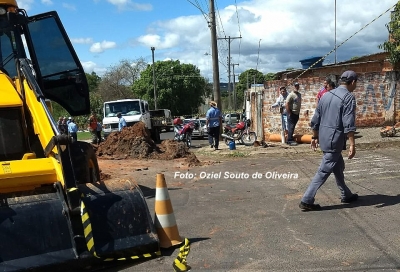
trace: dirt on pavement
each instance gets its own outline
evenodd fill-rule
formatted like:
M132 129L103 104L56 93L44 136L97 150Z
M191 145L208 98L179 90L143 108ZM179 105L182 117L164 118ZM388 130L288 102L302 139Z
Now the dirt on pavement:
M156 168L168 166L171 168L185 168L202 165L194 153L192 153L184 143L171 140L164 140L160 144L156 144L151 138L150 132L141 121L132 126L124 128L121 132L114 132L109 135L105 141L94 147L98 159L101 172L101 179L104 180L117 175L122 176L131 171L138 171L149 167Z

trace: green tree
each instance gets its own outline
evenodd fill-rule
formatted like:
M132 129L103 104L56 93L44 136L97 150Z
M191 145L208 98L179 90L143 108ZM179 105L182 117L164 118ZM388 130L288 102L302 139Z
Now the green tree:
M89 90L89 92L94 92L98 90L98 87L101 81L101 78L94 72L90 73L92 74L85 73L87 79Z
M262 84L266 81L266 77L263 73L258 71L258 70L253 69L249 69L239 75L239 81L235 86L236 91L237 103L236 108L238 109L242 109L243 107L244 92L248 89L250 88L251 84Z
M163 108L170 109L173 115L189 115L197 112L200 105L204 102L204 98L209 96L211 92L210 86L206 79L200 75L200 70L195 66L191 64L181 64L179 60L171 60L167 61L158 61L154 64L155 72L157 108L161 109ZM141 74L139 79L134 82L132 89L134 96L147 100L152 108L154 108L154 95L153 72L153 66L149 65Z
M400 61L400 1L398 1L391 15L391 20L386 26L388 30L389 34L389 39L382 44L381 43L378 47L389 53L389 59L390 63L394 66L398 65Z
M273 73L267 73L265 76L265 81L270 81L275 80L275 75L277 74Z

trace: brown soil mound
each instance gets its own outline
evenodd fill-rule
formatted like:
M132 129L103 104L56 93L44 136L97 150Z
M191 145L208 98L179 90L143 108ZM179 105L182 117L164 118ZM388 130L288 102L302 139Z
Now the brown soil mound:
M125 158L142 159L151 159L170 160L178 158L187 158L187 162L192 166L201 164L200 162L194 154L190 152L184 143L171 140L165 140L159 145L155 144L148 129L146 129L144 123L138 122L133 126L125 128L120 132L114 132L109 135L106 140L97 147L96 153L98 157L117 159Z

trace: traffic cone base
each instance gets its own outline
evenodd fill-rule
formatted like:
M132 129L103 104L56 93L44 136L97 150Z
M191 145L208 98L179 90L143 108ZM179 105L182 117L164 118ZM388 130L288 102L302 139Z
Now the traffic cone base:
M183 243L183 238L179 234L177 225L169 195L164 176L163 174L157 174L156 188L155 205L155 224L160 243L160 248L167 248Z
M182 243L183 239L179 234L177 230L176 226L172 227L165 227L161 229L158 229L157 233L160 241L160 247L163 248L168 248Z

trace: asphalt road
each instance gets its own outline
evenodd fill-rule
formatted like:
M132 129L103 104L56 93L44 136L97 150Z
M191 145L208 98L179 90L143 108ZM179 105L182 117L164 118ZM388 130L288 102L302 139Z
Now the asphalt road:
M191 249L187 261L194 271L399 271L400 267L399 197L400 185L400 154L394 148L359 151L354 159L350 160L345 159L346 165L345 175L348 185L353 192L360 195L359 200L352 204L341 204L337 187L332 175L317 193L316 202L323 206L323 210L315 212L302 212L298 207L301 197L317 168L321 158L320 154L287 153L283 150L280 154L272 154L232 159L217 157L219 163L191 169L170 168L164 172L180 235L188 238L191 242ZM178 249L162 250L162 257L137 264L126 264L106 271L172 271L172 263L178 253ZM134 172L134 178L141 181L141 185L154 188L154 178L142 172ZM154 194L147 194L146 198L150 211L154 211ZM193 178L181 178L180 174L188 175Z

